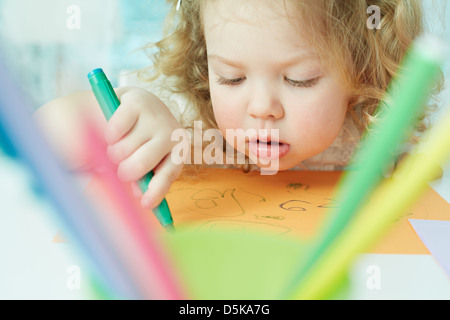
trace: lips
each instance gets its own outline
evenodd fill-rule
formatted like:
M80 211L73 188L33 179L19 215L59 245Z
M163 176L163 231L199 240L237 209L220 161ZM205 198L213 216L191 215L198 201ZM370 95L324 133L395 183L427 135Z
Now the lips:
M273 141L269 139L255 139L248 142L249 147L249 151L254 155L262 159L273 160L281 158L285 156L289 152L290 148L289 144L278 141Z

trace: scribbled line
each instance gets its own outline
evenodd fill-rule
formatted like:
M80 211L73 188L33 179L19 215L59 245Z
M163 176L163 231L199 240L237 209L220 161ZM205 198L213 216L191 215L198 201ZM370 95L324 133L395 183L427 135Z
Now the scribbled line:
M310 187L309 185L301 183L290 183L285 187L288 189L299 190L301 190L308 191ZM289 190L287 191L290 192Z
M341 204L339 201L330 198L326 198L324 199L328 201L326 204L320 205L317 207L324 208L339 208Z
M413 212L409 212L411 213L407 213L396 218L390 221L393 223L399 222L399 221L408 216L410 216L414 214Z
M225 195L229 192L232 199L234 200L241 210L242 213L246 213L244 208L238 200L236 199L235 194L236 188L231 188L233 189L228 189L223 192L223 193L215 189L203 189L197 192L193 195L191 197L192 200L194 200L196 206L200 209L206 209L202 207L201 208L200 201L210 201L214 205L210 208L216 208L218 205L217 200L223 198L221 199L225 199ZM211 197L204 196L208 191L212 191L215 192L220 195L219 197L215 196Z
M213 211L225 205L228 207L234 203L238 208L233 215L242 215L246 214L246 209L237 196L236 192L240 191L259 198L256 202L265 202L267 201L265 197L259 194L245 190L241 187L236 188L230 188L222 192L216 189L211 188L199 189L183 188L178 191L189 189L193 191L191 195L187 197L190 205L185 206L190 209L199 210L198 212L212 216L224 216L223 214L219 214ZM291 199L283 202L278 205L283 210L294 212L305 212L314 207L327 209L330 208L337 208L341 205L339 202L331 198L324 198L324 203L317 205L309 201L295 199ZM310 186L300 183L292 183L287 186L298 189L306 190ZM276 216L266 215L261 217L268 219L282 220Z
M279 205L279 207L285 210L292 211L304 211L308 210L304 207L299 205L310 204L312 204L311 203L307 201L297 200L289 200L285 202L284 202Z
M261 216L255 215L255 218L258 219L266 219L281 220L285 220L285 216L273 216L265 215Z
M256 193L250 192L246 190L241 187L238 189L242 190L242 191L252 195L260 198L261 199L257 201L259 202L266 202L266 198L265 197L261 195Z
M306 205L313 205L312 203L308 201L298 200L289 200L280 204L279 207L285 210L290 211L296 211L303 212L308 210L305 206ZM324 199L328 201L326 203L321 205L317 205L316 207L321 208L338 208L340 204L339 202L333 199L327 198Z

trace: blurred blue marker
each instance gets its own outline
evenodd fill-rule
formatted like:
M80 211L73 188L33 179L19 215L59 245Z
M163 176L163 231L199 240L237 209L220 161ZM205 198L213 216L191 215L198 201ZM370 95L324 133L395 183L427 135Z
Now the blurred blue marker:
M41 133L28 111L31 110L26 96L14 85L10 74L2 62L0 56L0 122L1 130L9 141L20 158L30 170L45 192L50 197L58 212L57 219L61 223L68 238L73 241L90 264L95 275L95 279L106 292L108 298L131 299L139 298L140 294L137 288L133 286L129 275L125 272L122 264L111 245L106 241L96 224L92 210L82 195L74 186L71 179Z

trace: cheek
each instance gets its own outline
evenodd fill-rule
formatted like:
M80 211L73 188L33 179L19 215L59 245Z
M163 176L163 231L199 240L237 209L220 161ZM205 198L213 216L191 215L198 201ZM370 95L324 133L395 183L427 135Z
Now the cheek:
M348 103L348 98L343 94L337 91L325 90L305 101L302 102L302 112L292 112L293 118L297 119L290 123L293 135L291 136L295 141L294 143L301 145L305 149L310 150L310 152L315 153L323 151L334 141L341 129L346 115Z
M345 117L347 111L348 101L344 96L336 95L332 95L318 102L325 107L321 108L318 108L316 114L318 120L319 128L324 132L329 132L331 135L334 132L339 131L341 127Z
M332 132L339 131L342 126L347 110L349 102L347 95L341 91L333 80L329 78L318 97L315 103L315 107L316 115L321 125L322 129L327 128L329 129L325 131L331 131L330 134L332 134Z
M232 95L220 88L211 87L210 91L212 106L217 125L222 132L225 132L225 129L242 128L241 119L244 118L240 116L239 109L239 102L232 99Z

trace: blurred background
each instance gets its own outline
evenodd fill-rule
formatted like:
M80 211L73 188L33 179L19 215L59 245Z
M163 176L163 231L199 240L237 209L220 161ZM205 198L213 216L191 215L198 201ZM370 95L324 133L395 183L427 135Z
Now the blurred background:
M51 100L81 90L91 89L86 75L94 68L103 68L114 86L119 84L120 75L127 71L133 71L149 66L150 62L143 48L147 43L159 40L162 34L162 24L169 7L163 0L0 0L0 57L13 72L14 80L29 97L34 110ZM55 209L38 194L33 192L31 178L16 162L4 157L0 148L0 252L2 256L0 267L0 299L31 298L69 299L84 298L90 293L69 285L67 280L72 268L83 264L78 257L68 250L66 244L58 236L59 227L42 216ZM423 0L426 30L449 41L450 37L450 2L446 0ZM433 185L441 195L450 184L450 162L444 169L444 179ZM438 118L444 106L450 102L450 91L447 85L439 98L438 103L441 108L432 118ZM450 56L443 68L446 78L450 77Z
M87 73L97 67L103 68L114 85L118 85L118 77L121 71L139 69L149 65L149 59L141 48L150 42L156 41L161 38L162 24L168 8L164 0L0 0L0 41L5 60L14 71L18 81L33 100L37 107L52 99L80 90L89 88Z

